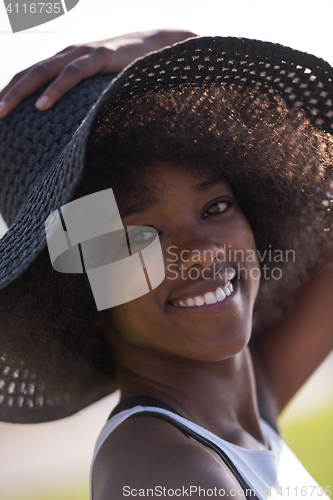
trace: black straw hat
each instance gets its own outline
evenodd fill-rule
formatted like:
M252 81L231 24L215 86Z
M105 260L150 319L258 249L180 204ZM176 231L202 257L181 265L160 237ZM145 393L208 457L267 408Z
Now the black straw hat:
M314 56L276 44L247 39L215 37L197 37L150 54L137 60L116 77L109 75L98 75L83 81L46 112L39 112L34 105L37 94L31 96L6 118L0 121L0 211L10 228L0 241L0 289L17 286L15 280L26 270L46 246L44 223L49 214L64 205L70 200L84 173L85 148L92 122L100 109L106 104L143 94L151 90L196 84L201 86L233 84L240 87L261 89L264 95L282 97L292 107L302 108L313 125L331 134L333 129L333 69L328 63ZM18 359L15 363L6 358L6 346L1 339L1 321L0 317L0 420L12 422L39 422L67 417L115 390L114 381L96 371L89 380L82 381L82 388L75 396L66 394L50 396L43 380L25 367L24 359ZM324 201L324 206L330 207L330 197Z

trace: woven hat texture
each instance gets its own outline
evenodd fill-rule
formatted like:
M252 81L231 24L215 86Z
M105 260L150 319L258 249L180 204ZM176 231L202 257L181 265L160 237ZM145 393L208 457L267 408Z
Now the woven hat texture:
M84 172L84 154L91 124L99 110L105 105L142 94L151 90L196 84L202 86L231 84L247 88L261 88L264 94L283 97L290 106L303 108L313 125L333 133L333 69L328 63L314 56L276 44L247 39L215 37L198 37L150 54L134 62L115 78L110 75L98 75L83 81L47 112L38 112L34 106L36 95L30 97L6 118L0 121L0 211L10 228L0 242L0 289L15 285L15 279L23 273L46 245L44 223L47 216L70 200ZM24 367L24 360L18 360L14 367L6 361L6 346L0 345L0 419L12 422L38 422L60 418L70 415L115 390L114 383L97 372L91 380L82 382L82 391L74 397L66 394L66 388L61 396L44 398L45 383ZM329 207L330 199L322 201Z

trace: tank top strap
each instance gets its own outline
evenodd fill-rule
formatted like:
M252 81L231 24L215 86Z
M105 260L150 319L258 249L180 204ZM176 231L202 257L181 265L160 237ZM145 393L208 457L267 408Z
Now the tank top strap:
M172 407L159 399L154 397L148 396L133 396L123 400L118 403L112 411L108 419L108 420L118 413L125 410L138 406L147 407L152 407L161 408L172 412L184 418L181 414Z

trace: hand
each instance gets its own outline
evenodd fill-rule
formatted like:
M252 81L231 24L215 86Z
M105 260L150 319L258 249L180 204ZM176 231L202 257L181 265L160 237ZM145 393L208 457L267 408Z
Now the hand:
M36 107L40 110L47 110L65 94L82 80L98 73L118 73L135 59L146 54L185 39L196 36L194 33L188 31L170 30L160 30L147 32L134 33L106 40L80 45L69 46L57 54L30 67L15 75L8 85L0 93L0 118L7 116L19 103L45 83L53 80L36 102Z

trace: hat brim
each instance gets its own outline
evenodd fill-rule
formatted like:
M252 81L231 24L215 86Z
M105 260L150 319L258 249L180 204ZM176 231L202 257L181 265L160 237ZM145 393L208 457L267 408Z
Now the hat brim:
M234 85L246 88L260 88L265 95L282 97L291 106L302 108L313 125L332 133L333 125L332 92L333 69L328 63L314 56L272 43L236 38L210 37L198 37L185 41L138 59L115 78L110 75L98 75L82 82L48 112L39 112L34 108L35 95L25 101L19 108L0 123L0 132L2 167L0 171L0 206L10 227L8 231L0 241L0 289L15 285L15 280L26 270L46 246L44 223L49 214L58 209L70 200L84 173L84 160L86 143L93 120L103 106L158 89L192 85L204 86L217 85ZM82 384L82 393L76 395L75 400L64 397L53 401L52 407L38 404L38 393L31 400L33 404L27 405L16 383L20 376L13 376L21 371L19 366L8 366L5 358L0 359L0 369L5 370L0 396L0 418L5 421L28 422L38 422L65 417L90 404L114 390L114 383L96 371L95 382L88 391L86 384ZM29 134L35 137L36 144L50 142L53 148L47 155L44 150L37 163L42 165L42 173L31 166L30 178L26 175L23 180L17 181L23 163ZM8 151L20 149L22 158L8 175ZM48 125L50 123L66 123L66 129L59 130L56 140ZM12 202L8 209L8 190L13 189L11 182L17 182L11 201L16 200L16 205ZM13 382L15 387L8 397L8 390ZM31 149L35 151L36 145L32 144Z

